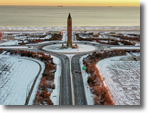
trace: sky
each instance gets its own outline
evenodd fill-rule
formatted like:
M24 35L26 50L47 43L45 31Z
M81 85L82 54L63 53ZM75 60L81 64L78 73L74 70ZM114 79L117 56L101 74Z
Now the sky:
M32 6L56 6L60 5L67 6L140 6L140 0L0 0L0 5L17 5Z

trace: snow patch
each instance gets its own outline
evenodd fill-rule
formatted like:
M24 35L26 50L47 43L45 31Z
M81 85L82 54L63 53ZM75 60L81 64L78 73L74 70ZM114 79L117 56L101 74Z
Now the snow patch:
M66 53L64 54L69 53L80 53L85 52L92 51L96 50L96 47L88 45L78 44L77 43L78 47L79 48L71 49L73 48L69 48L65 49L67 48L62 48L62 44L55 44L57 45L53 45L45 46L43 49L47 51L52 51L62 53Z
M18 45L19 41L18 43L18 40L10 40L10 41L2 43L0 45Z
M56 65L56 70L54 80L55 88L51 94L50 98L52 101L54 105L59 105L59 101L60 91L60 83L61 69L61 63L60 59L54 56L52 56L53 60L53 61Z
M90 88L89 84L87 82L88 78L90 75L91 74L87 74L84 70L82 70L83 65L84 67L83 62L83 58L87 57L89 55L86 55L81 57L79 62L80 62L81 71L83 79L84 86L85 92L87 103L89 105L94 105L94 99L93 98L94 96L91 91Z
M125 47L126 46L122 47L110 47L110 49L123 49L134 50L132 49L140 50L140 47L133 47L129 46Z
M0 48L5 49L10 49L8 48L13 49L28 49L28 47L26 46L0 46Z
M116 105L140 105L140 61L129 61L131 60L126 61L122 61L121 59L125 59L125 57L129 57L129 54L125 56L120 56L108 58L102 60L97 63L97 66L99 71L101 75L104 78L104 82L108 88L115 104Z
M40 61L29 58L17 56L1 55L0 56L0 61L1 59L0 66L0 84L1 82L0 89L0 98L1 96L0 103L2 105L24 105L29 92L34 81L36 76L37 76L40 68L39 63L41 66L41 72L38 74L40 74L33 91L32 93L32 97L30 99L30 103L32 103L35 97L36 91L37 91L40 80L41 77L44 69L44 63L43 63ZM6 65L6 68L2 68L5 67ZM39 64L37 64L38 61Z

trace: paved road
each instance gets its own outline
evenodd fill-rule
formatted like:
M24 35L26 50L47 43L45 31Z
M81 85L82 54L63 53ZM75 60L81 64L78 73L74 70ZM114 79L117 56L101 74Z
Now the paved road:
M60 54L54 52L50 52L42 50L42 47L45 45L40 45L36 46L36 49L24 49L28 51L39 52L43 52L57 57L60 58L61 62L61 70L62 68L61 72L60 89L60 105L72 105L72 95L71 84L70 69L70 64L69 59L66 55ZM27 106L28 102L29 98L28 100L27 98L27 102L25 103ZM13 47L12 51L14 49ZM22 50L24 50L23 48Z
M29 45L36 47L33 49L26 49L30 51L40 52L49 53L47 54L53 55L59 58L60 58L61 62L61 66L62 70L61 72L60 89L60 105L72 105L72 92L71 85L70 68L70 63L69 58L61 53L49 52L42 50L42 46L43 47L47 45L56 44L64 43L63 42L55 41L56 42L51 42L43 44L35 44ZM76 70L79 71L81 70L80 67L79 61L80 57L87 53L82 53L84 54L79 54L73 57L72 60L72 70L74 85L74 91L75 101L75 105L87 105L85 94L83 83L82 75L78 73L75 73ZM84 41L86 42L78 42L76 43L92 45L97 47L98 48L97 51L100 51L102 47L111 47L116 45L112 45L96 44L88 42ZM3 45L2 47L4 47ZM89 53L91 53L90 51Z
M69 60L67 56L63 55L62 53L60 54L52 52L48 52L51 54L51 53L56 56L60 58L61 60L63 70L62 68L61 84L61 88L60 86L61 90L60 105L72 105L72 95L71 88L70 71ZM72 70L74 90L74 105L87 105L87 103L85 93L83 82L83 79L81 73L75 73L76 70L81 72L81 70L79 62L80 57L84 55L85 54L92 53L90 52L85 53L87 52L80 54L79 54L73 57L71 62L72 66ZM47 44L43 44L43 45L38 46L38 49L42 50L42 46L43 47ZM46 52L47 54L47 51Z
M87 105L87 103L85 93L83 82L83 79L81 73L75 73L75 71L77 71L81 72L80 64L79 61L80 57L86 54L90 53L94 52L93 51L91 52L87 52L80 54L76 55L73 57L71 62L72 66L72 70L74 90L74 105ZM63 70L62 68L61 84L61 92L60 105L71 105L72 103L72 95L71 88L70 71L69 60L66 56L61 53L62 54L58 54L53 52L48 52L53 54L61 59L62 66ZM45 46L45 44L41 45L40 45L38 49L42 50L41 48Z
M69 58L65 55L52 52L48 52L41 49L43 47L40 46L38 49L40 49L40 51L41 51L45 53L49 53L47 54L53 55L59 58L60 58L61 62L61 66L62 70L61 73L60 88L60 105L72 105L72 96L71 81L70 72L70 68L69 64L70 66Z
M71 84L70 69L70 65L69 67L70 63L69 58L65 55L52 52L50 52L42 50L42 46L38 46L38 50L31 50L34 51L42 52L58 57L61 61L61 71L60 86L60 105L72 105L72 93Z
M83 82L83 79L81 73L75 72L77 71L81 72L80 63L79 65L79 60L82 55L77 55L73 57L72 60L72 70L74 85L74 89L75 101L75 105L87 105L87 103L85 93Z
M60 87L60 93L61 91L60 98L60 105L72 105L72 99L71 84L70 72L70 68L69 64L70 66L69 58L67 56L63 55L59 55L57 56L61 59L62 71L61 79L60 82L61 80Z

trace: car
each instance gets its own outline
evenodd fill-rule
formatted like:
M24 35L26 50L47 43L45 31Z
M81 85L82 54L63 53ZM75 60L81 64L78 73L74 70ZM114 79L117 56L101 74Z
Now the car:
M75 70L75 73L78 73L78 70Z
M75 73L77 73L81 74L81 71L75 70Z

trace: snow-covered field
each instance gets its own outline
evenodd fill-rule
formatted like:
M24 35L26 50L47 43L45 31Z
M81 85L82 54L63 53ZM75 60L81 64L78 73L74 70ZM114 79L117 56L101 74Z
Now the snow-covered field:
M62 41L66 41L67 39L67 32L63 32Z
M40 81L39 79L41 78L44 68L44 63L40 62L42 61L35 60L28 58L24 57L14 56L4 55L0 54L0 98L0 104L3 105L24 105L28 94L33 82L34 82L35 77L39 74L39 77L34 88L32 95L35 95L37 90L38 85ZM30 99L30 103L35 99L32 96ZM41 66L41 72L39 73L40 68L39 63Z
M36 76L39 75L29 101L29 105L32 105L35 98L35 97L41 77L45 67L43 62L42 62L38 60L25 57L15 56L4 55L0 54L0 95L0 104L3 105L24 105L29 92L34 81ZM53 56L52 55L54 63L57 65L57 69L55 75L54 84L55 82L55 88L52 93L50 97L54 105L59 105L60 84L61 68L61 64L60 59L57 58ZM39 63L41 66L42 67L40 69ZM41 69L41 72L39 73L39 70Z
M87 45L77 44L78 46L79 47L74 49L70 48L66 49L67 48L62 48L62 44L57 44L55 45L44 46L46 47L42 48L47 51L52 51L62 53L80 53L84 52L93 51L96 49L94 46Z
M123 30L140 30L140 27L138 26L91 26L93 27L87 26L82 26L78 27L73 27L73 30L118 30L116 31ZM0 27L0 30L20 30L25 31L23 30L32 31L50 31L48 30L53 31L57 31L61 30L62 31L66 31L67 29L67 27Z
M129 57L127 56L120 56L118 57L114 57L105 59L98 62L97 65L98 68L100 73L105 80L105 84L106 84L111 94L116 105L140 105L140 61L136 61L124 60L122 59L128 59L124 57Z
M9 49L7 48L14 49L28 49L28 47L26 46L4 46L0 47L0 48L5 49Z
M18 45L18 40L9 40L9 41L2 43L0 43L0 45Z
M94 96L91 91L90 88L89 84L87 82L89 76L92 76L88 74L83 70L82 69L83 65L84 67L83 62L83 58L87 57L87 55L86 55L82 57L81 57L79 62L80 62L81 71L83 79L84 86L85 92L87 103L89 105L94 105L94 99L93 98Z
M136 50L140 50L140 47L134 47L126 46L128 47L123 46L125 47L110 47L110 49L116 49L120 50L118 49L124 50L122 49L127 50L125 49L131 50L135 49Z
M65 31L63 31L62 41L67 41L67 32ZM72 32L72 40L75 41L76 41L76 37L75 34L74 36L75 32Z

